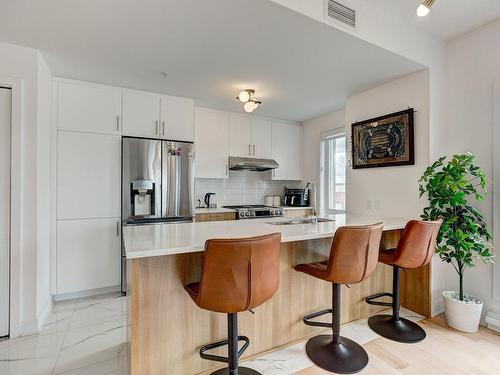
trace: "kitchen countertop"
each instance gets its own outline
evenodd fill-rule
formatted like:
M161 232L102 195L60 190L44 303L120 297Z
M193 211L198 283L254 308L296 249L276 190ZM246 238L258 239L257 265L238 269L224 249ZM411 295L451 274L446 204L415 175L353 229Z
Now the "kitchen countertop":
M219 208L195 208L195 214L204 214L219 213L236 212L236 210L234 209L230 209L222 207L217 207ZM307 207L296 207L284 206L278 206L284 210L298 210L311 209L313 208L309 206Z
M196 252L203 251L205 240L216 238L239 238L257 236L271 233L282 232L281 243L332 237L339 227L347 225L363 225L384 222L384 230L403 229L408 219L398 218L389 218L348 214L339 214L337 215L322 215L321 218L330 219L335 221L287 225L272 225L271 222L278 222L287 219L279 218L270 218L243 220L236 220L209 222L177 223L127 226L123 227L123 237L126 255L127 259L131 259Z

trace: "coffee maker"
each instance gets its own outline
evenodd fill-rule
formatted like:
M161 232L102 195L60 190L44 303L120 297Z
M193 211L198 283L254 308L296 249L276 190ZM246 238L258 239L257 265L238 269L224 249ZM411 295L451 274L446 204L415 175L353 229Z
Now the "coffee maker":
M132 215L134 218L147 217L155 214L155 184L150 180L133 180L131 183L131 201Z
M286 188L285 186L284 199L285 206L302 207L309 207L309 196L306 192L306 189L294 188Z

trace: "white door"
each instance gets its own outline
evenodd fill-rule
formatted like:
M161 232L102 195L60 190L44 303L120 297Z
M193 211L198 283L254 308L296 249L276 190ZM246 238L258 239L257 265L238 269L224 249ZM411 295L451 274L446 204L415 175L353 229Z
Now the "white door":
M246 117L232 114L231 113L229 123L230 121L229 134L229 156L246 157L252 157L252 142L251 138L252 130L252 121L250 117Z
M57 294L63 294L108 287L120 285L121 260L120 217L114 218L79 220L65 220L57 222Z
M120 217L121 151L121 137L117 136L58 131L58 212L57 219L73 219L115 217Z
M58 129L74 131L107 134L121 134L121 122L120 124L122 94L118 89L82 84L62 82L58 84Z
M10 276L9 272L10 252L10 167L11 169L10 158L11 126L11 89L0 88L0 203L0 300L0 337L9 335L9 306Z
M169 140L194 142L194 101L191 99L163 95L161 98L161 137Z
M268 159L271 158L271 121L267 120L259 119L252 119L252 156L256 158Z
M160 95L140 92L129 92L127 91L123 93L123 135L131 136L155 138L159 138L161 133L159 117L160 113Z
M275 180L301 180L302 176L301 163L301 128L300 126L277 122L272 122L272 157L279 164L279 168L273 170L272 178Z
M228 159L229 129L229 117L227 112L201 108L196 108L195 113L195 178L228 178Z

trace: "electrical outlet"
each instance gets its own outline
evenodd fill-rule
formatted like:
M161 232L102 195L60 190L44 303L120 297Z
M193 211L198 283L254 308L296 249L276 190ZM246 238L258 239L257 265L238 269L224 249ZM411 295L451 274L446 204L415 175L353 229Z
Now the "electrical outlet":
M372 203L372 200L367 200L367 208L368 210L372 210L372 205L373 207Z
M376 210L380 210L381 206L381 204L380 200L376 199L375 201L374 199L374 209Z

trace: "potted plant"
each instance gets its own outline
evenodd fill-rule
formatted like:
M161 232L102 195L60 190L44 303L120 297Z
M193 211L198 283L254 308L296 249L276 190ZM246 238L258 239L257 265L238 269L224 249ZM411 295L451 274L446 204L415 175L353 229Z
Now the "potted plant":
M427 168L424 174L419 181L419 187L420 197L427 193L429 205L425 207L421 216L425 220L435 220L442 217L443 221L437 240L436 252L441 260L452 265L457 273L459 281L459 291L443 291L445 315L448 325L461 331L468 332L476 332L479 325L483 303L479 298L464 293L464 274L466 269L475 265L476 261L480 260L486 263L493 263L491 237L482 214L469 203L474 200L483 200L488 191L486 187L488 180L481 168L474 164L474 155L467 153L459 155L454 155L450 161L445 162L446 157L442 157Z

